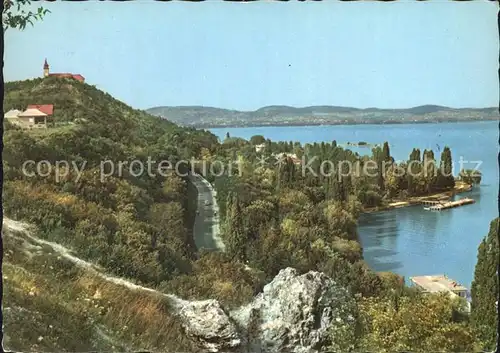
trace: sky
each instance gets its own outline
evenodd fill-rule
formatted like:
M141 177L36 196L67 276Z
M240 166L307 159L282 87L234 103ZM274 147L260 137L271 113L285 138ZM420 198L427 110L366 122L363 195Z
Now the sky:
M5 81L21 80L41 76L44 59L48 60L52 72L70 72L83 74L87 82L138 109L164 105L170 106L199 105L242 110L254 110L267 105L288 105L292 106L331 105L359 107L405 108L426 104L435 104L456 107L489 107L498 105L499 87L497 74L499 45L497 23L497 5L492 1L455 2L451 1L409 2L285 2L263 1L242 4L213 0L200 3L139 1L120 3L107 1L65 2L42 2L51 11L44 20L23 31L9 29L6 34Z

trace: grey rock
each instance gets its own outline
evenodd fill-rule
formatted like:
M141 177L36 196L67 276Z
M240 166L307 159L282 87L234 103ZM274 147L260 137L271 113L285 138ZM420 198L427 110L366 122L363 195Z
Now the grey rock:
M207 300L203 301L187 302L179 311L179 315L184 329L188 337L195 341L203 348L211 352L217 352L231 350L240 345L241 340L237 329L218 301L214 300Z
M331 279L322 273L311 271L300 276L294 268L286 268L277 275L250 304L237 309L228 314L217 301L186 302L180 311L181 320L188 336L198 342L203 349L213 352L278 352L311 353L325 351L333 347L337 350L344 348L346 338L353 337L355 305L354 300L344 288L339 286Z
M353 312L353 299L346 290L322 273L311 271L300 276L294 268L288 268L281 271L250 304L231 313L232 316L239 326L245 329L246 335L243 345L248 352L317 352L327 349L327 344L332 346L336 342L328 342L338 326L353 332L354 321Z

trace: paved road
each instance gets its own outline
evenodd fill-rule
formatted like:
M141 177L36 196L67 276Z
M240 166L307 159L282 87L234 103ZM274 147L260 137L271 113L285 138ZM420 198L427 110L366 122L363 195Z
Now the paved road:
M196 216L193 231L194 241L197 248L199 251L203 248L210 250L217 250L224 251L225 247L220 237L219 220L219 211L216 198L216 192L212 187L209 182L200 175L193 174L188 176L190 180L197 189L198 191L198 200L197 209L199 212ZM207 200L210 205L204 205Z

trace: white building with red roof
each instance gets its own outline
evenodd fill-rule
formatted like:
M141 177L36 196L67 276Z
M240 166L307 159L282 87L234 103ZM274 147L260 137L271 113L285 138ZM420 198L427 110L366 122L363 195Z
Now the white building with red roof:
M30 104L32 105L28 105L27 109L36 109L44 113L48 116L52 116L53 114L54 108L53 104L44 104L40 105L34 104Z
M39 105L33 104L28 106L26 110L22 112L18 110L14 109L9 111L4 115L7 120L12 124L19 126L26 129L41 128L46 128L48 127L47 123L53 122L53 118L54 106L51 104L45 104Z
M28 108L23 112L18 115L19 122L21 123L20 125L24 128L32 129L33 128L47 128L47 114L46 114L39 110L34 108Z
M74 79L80 82L85 82L85 78L80 74L68 73L50 73L50 68L46 58L44 64L43 69L44 77L52 77L69 78Z

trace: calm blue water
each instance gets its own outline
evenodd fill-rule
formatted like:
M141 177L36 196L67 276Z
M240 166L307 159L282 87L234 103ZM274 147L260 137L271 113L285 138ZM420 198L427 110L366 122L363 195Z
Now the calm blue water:
M366 261L377 271L391 271L407 277L417 275L435 274L444 273L469 287L473 277L478 245L488 231L490 221L498 215L497 199L498 195L498 122L474 122L469 123L382 125L284 127L231 128L210 129L213 133L223 139L228 131L232 137L242 137L247 139L258 134L275 141L297 141L307 143L336 140L338 144L362 141L373 143L389 142L392 156L397 160L406 160L412 148L433 149L437 159L445 144L451 148L453 160L456 165L454 172L458 174L460 157L465 161L483 161L479 169L483 175L481 186L466 195L477 200L475 204L439 212L424 211L421 205L384 212L362 215L359 221L359 233ZM369 148L351 148L361 154L370 154ZM473 168L475 163L462 165L467 168Z

